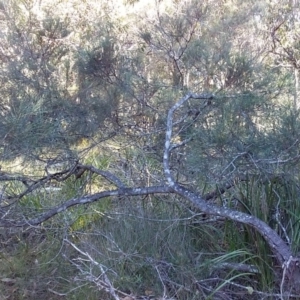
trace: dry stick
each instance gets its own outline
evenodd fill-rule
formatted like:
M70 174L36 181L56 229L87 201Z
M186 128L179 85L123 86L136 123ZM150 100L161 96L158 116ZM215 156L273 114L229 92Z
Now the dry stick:
M172 148L171 142L173 126L173 114L183 103L190 99L208 100L214 98L214 95L210 94L197 94L189 93L178 101L168 112L165 145L163 160L164 171L168 184L174 191L176 193L184 198L188 199L193 205L205 213L224 217L250 226L258 231L264 238L271 248L281 266L284 268L286 262L290 260L292 256L292 253L290 248L275 231L262 221L254 216L230 209L209 204L204 198L194 192L183 187L175 181L171 173L169 163L169 159Z
M72 246L75 250L87 258L91 263L99 268L101 272L101 274L98 278L98 280L100 276L103 276L103 282L105 283L106 287L106 291L110 293L111 297L112 295L115 300L120 300L119 296L116 294L116 290L110 280L106 274L102 265L92 258L90 254L88 252L84 252L84 251L80 249L74 244L67 239L65 239L65 243L66 242Z

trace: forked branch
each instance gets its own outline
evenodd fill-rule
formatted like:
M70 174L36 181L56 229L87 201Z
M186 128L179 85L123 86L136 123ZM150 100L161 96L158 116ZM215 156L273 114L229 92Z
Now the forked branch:
M182 98L169 110L167 118L167 123L163 163L165 176L169 186L173 189L175 193L190 201L196 208L207 214L220 216L252 227L259 232L269 245L283 269L282 283L287 277L290 281L294 281L294 277L293 272L299 263L299 258L294 258L291 249L279 235L263 221L254 216L246 214L245 213L219 206L210 204L201 196L192 191L185 188L175 181L172 175L169 160L171 152L173 148L171 143L172 139L173 121L174 112L189 99L202 100L214 99L214 95L210 94L196 94L190 93Z
M35 226L40 224L73 206L91 203L107 197L130 196L137 196L162 193L165 194L176 194L202 212L210 215L214 215L229 219L249 226L258 231L268 244L272 250L283 270L282 281L282 287L286 280L295 285L296 280L294 274L298 267L299 261L299 257L293 257L291 249L279 235L263 221L254 216L238 211L212 204L207 201L207 197L198 194L184 187L173 178L170 166L170 154L176 148L172 143L172 134L174 122L174 112L182 106L186 101L194 99L196 101L208 101L215 97L211 94L194 94L190 93L179 100L176 104L172 106L168 113L163 159L163 166L165 177L167 183L159 186L137 187L126 187L119 178L107 171L103 171L91 166L82 165L78 163L71 168L62 172L56 174L48 175L40 180L30 180L24 177L13 177L6 175L0 176L0 180L15 180L23 182L26 187L25 191L19 195L19 199L25 195L35 190L50 180L55 180L62 181L74 174L76 178L80 178L84 172L90 172L106 179L109 183L114 185L116 189L107 190L97 193L74 198L68 200L54 207L49 209L36 217L19 221L7 219L7 213L4 207L0 208L0 226Z

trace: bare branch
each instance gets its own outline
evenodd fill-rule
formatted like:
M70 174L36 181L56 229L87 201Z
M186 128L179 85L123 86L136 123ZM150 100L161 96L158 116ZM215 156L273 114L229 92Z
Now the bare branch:
M83 165L79 164L78 163L76 173L77 171L77 179L79 175L78 174L82 175L81 170L82 172L89 171L92 173L98 174L98 175L102 176L110 182L117 186L119 188L125 188L125 186L123 182L116 176L111 173L110 172L101 170L89 165Z
M120 300L120 299L116 292L117 291L114 287L107 275L102 265L92 258L90 254L87 252L85 252L77 247L74 243L71 242L67 239L65 239L65 243L66 242L72 246L75 250L88 259L88 261L99 268L101 272L101 275L96 278L93 274L90 274L90 279L102 288L103 288L116 300ZM101 281L101 277L103 278Z
M73 198L65 202L50 209L44 213L35 218L29 220L19 221L18 222L5 220L2 216L0 226L5 227L16 226L14 227L31 226L35 226L40 224L51 218L56 215L74 206L79 205L85 204L92 203L99 200L103 198L117 196L136 196L153 194L162 193L172 193L173 191L170 187L166 186L154 186L150 187L124 188L115 190L107 191L100 192L95 194L89 195L82 197Z
M91 203L107 197L132 196L137 196L162 193L165 194L177 194L183 199L188 206L192 206L197 211L201 211L206 214L213 215L229 219L249 226L258 231L268 244L275 255L283 270L282 281L282 287L285 282L295 283L297 279L294 270L298 269L299 258L293 257L291 247L278 235L276 231L269 227L266 223L254 216L224 207L222 207L209 203L208 200L216 196L215 192L202 196L184 187L174 180L169 163L170 153L177 147L185 144L172 145L173 119L174 112L183 104L190 99L206 100L215 98L212 94L197 94L189 93L178 101L168 112L166 132L163 159L163 165L165 177L167 184L158 186L138 187L126 187L119 178L107 171L100 170L92 166L84 165L77 163L72 167L64 171L53 174L49 174L37 181L31 181L18 176L15 180L25 181L28 186L26 190L19 197L36 189L52 179L62 181L74 175L78 178L86 171L102 176L118 188L114 190L108 190L93 194L80 197L73 198L52 208L36 217L28 220L18 221L13 221L5 219L6 215L4 210L0 212L2 214L0 226L6 227L11 226L33 226L38 225L73 206ZM229 184L217 192L222 193L231 188L232 184ZM10 181L12 177L3 177Z
M173 129L173 115L176 110L184 103L188 100L191 99L200 99L198 100L204 99L206 100L215 98L213 94L198 94L188 93L187 95L182 98L169 110L167 118L167 123L166 134L164 152L163 160L164 170L165 176L170 186L174 186L175 182L171 174L169 163L169 160L170 152L172 149L171 141Z
M211 99L215 97L211 94L204 94L200 95L189 93L178 101L168 112L165 145L163 160L164 171L168 184L174 191L176 193L184 198L189 200L190 204L192 203L195 207L205 213L224 217L237 222L251 226L259 232L265 239L274 253L280 264L282 265L289 260L292 255L291 249L281 238L276 231L271 228L265 223L259 219L253 216L237 211L222 207L220 207L207 203L203 197L181 186L173 178L170 170L169 161L170 153L172 148L171 144L173 125L173 113L184 103L190 99Z

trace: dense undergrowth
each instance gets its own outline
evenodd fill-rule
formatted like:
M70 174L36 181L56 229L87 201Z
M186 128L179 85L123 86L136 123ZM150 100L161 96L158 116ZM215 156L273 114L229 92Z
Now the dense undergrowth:
M1 229L1 298L6 299L81 299L85 297L89 299L113 299L111 294L100 279L104 272L122 300L127 294L132 297L144 295L153 299L220 299L262 299L276 299L279 293L274 270L279 269L272 257L272 253L261 236L252 229L228 220L215 218L192 210L174 196L148 196L142 199L124 197L115 199L108 198L88 206L77 207L56 217L39 227L21 230L13 229ZM299 205L297 200L298 186L291 180L280 176L267 181L258 176L249 175L246 181L238 182L225 193L221 193L212 201L257 216L279 232L282 237L298 251L299 247L299 234L297 229ZM58 190L49 197L49 193L27 196L22 201L22 209L41 211L60 197L71 197L78 193L78 186L71 179L57 186ZM82 185L82 192L96 188L97 181L87 175L76 183Z

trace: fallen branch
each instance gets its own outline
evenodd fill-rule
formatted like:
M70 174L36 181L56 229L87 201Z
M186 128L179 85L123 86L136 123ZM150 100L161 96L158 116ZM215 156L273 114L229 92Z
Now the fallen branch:
M82 165L77 163L70 169L54 174L50 174L30 184L24 192L17 196L21 197L46 183L48 181L53 179L58 181L62 181L74 174L77 178L87 171L103 177L116 186L116 189L103 191L95 194L72 198L65 202L47 210L47 211L32 219L24 219L20 221L6 219L8 218L4 208L0 213L0 226L10 227L11 226L36 226L46 221L56 215L74 206L91 203L107 197L112 197L133 196L138 196L154 194L178 194L187 205L192 206L197 210L209 215L214 215L247 225L251 227L261 234L270 247L282 269L281 285L283 294L283 285L287 283L290 286L294 286L300 281L295 274L299 269L299 258L293 256L291 249L279 235L263 221L254 216L242 212L213 204L206 200L215 196L214 193L202 196L193 191L186 188L174 180L170 167L169 158L172 151L176 148L172 144L173 116L175 111L183 104L190 99L201 100L209 100L215 97L210 94L187 94L176 103L168 112L166 134L163 158L163 164L164 172L167 183L159 186L137 187L126 187L119 178L107 171L102 171L90 166ZM16 180L24 181L24 177L17 177ZM229 183L222 192L231 187ZM7 177L8 181L12 177ZM26 180L27 183L31 182Z

